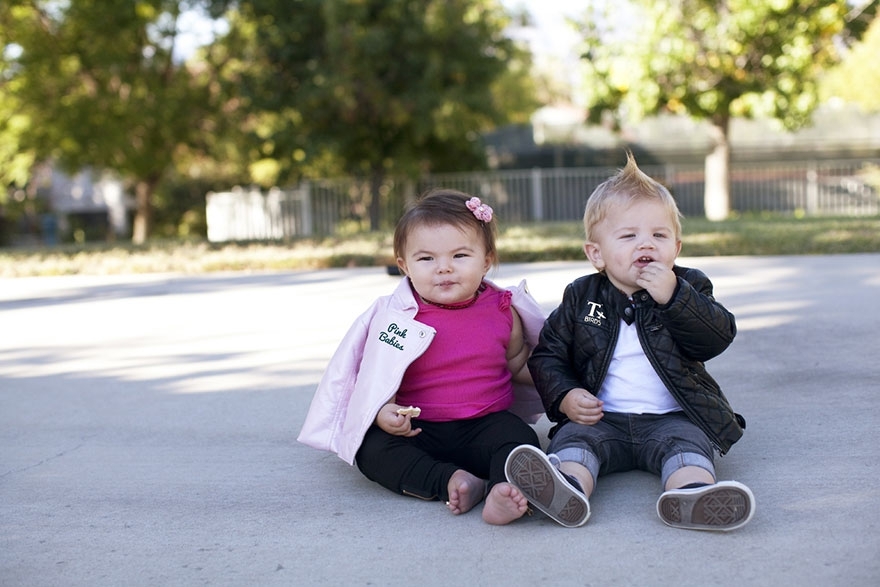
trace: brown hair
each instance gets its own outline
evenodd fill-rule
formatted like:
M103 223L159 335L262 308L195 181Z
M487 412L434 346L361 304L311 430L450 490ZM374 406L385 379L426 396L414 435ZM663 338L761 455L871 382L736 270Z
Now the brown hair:
M497 266L498 262L496 243L497 228L494 220L484 221L478 219L473 211L466 204L473 196L457 190L438 188L429 191L421 196L413 205L409 207L398 222L393 236L393 251L396 258L403 258L407 239L413 228L420 226L452 225L460 229L474 228L482 237L486 252L492 258L492 264Z
M673 197L667 188L640 170L631 152L627 150L627 161L625 167L597 187L588 198L583 219L586 241L594 242L592 231L607 215L610 208L617 205L627 205L639 200L655 200L663 204L671 215L676 240L681 240L682 231L681 224L681 214Z

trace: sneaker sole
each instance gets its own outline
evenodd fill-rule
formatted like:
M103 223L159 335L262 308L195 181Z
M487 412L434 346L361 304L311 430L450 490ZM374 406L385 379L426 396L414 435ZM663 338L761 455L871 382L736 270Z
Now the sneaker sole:
M724 531L734 530L743 526L752 518L755 508L755 500L753 494L746 486L734 481L724 481L716 484L689 490L671 490L662 494L657 503L657 512L662 521L672 527L688 529Z
M505 463L505 474L508 481L519 489L527 498L532 505L560 524L567 527L577 527L583 525L590 517L590 505L585 495L570 485L542 451L531 446L525 445L512 450Z

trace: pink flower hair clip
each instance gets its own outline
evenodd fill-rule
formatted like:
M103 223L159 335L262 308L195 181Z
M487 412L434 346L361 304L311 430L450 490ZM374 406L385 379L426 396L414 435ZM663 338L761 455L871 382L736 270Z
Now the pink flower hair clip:
M472 211L474 215L477 219L486 223L490 222L493 217L493 210L490 206L483 204L478 197L471 197L466 203L468 209Z

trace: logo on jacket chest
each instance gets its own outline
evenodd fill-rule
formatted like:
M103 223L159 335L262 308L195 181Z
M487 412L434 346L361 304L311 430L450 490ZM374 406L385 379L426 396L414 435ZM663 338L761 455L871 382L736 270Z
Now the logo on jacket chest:
M584 316L583 321L589 323L599 326L601 326L605 316L604 312L602 311L603 305L592 301L587 302L589 309L588 313Z
M385 331L380 332L379 336L379 340L399 350L404 350L404 347L400 339L405 339L407 334L407 329L402 329L395 323L390 323Z

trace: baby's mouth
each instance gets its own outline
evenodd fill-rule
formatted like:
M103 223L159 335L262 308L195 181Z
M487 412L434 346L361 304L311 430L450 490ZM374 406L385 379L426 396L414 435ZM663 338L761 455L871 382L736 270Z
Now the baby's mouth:
M648 264L654 261L654 259L648 256L642 256L637 259L637 263L642 264Z

